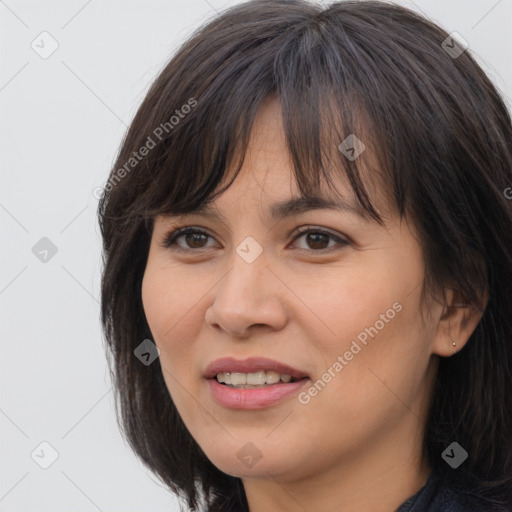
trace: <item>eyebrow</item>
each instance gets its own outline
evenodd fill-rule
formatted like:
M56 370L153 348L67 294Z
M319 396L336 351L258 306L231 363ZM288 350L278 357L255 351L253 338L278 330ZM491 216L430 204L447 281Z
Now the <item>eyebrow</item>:
M308 197L296 197L272 204L266 212L270 219L275 221L283 219L310 211L321 209L328 209L350 213L358 216L364 219L368 216L361 206L345 200L340 199L334 200L316 196L310 196ZM194 210L185 215L197 215L214 218L222 222L227 223L226 219L214 205L204 203Z

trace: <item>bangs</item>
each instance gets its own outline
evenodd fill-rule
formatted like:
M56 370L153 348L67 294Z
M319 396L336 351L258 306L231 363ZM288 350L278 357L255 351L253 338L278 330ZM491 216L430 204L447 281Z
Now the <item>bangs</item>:
M252 39L257 37L246 33L243 23L227 27L222 19L214 23L215 38L222 41L223 31L240 32L236 45L201 47L190 42L169 65L165 78L157 81L148 96L156 99L155 105L149 105L151 115L144 111L146 131L138 134L139 144L157 134L161 139L141 164L146 168L138 174L138 179L146 180L145 193L136 198L132 212L148 220L162 214L185 214L211 202L229 187L242 167L255 117L264 100L275 98L280 104L286 143L293 165L294 177L303 198L316 195L323 180L334 191L334 177L341 178L352 190L363 215L382 223L378 210L370 198L377 196L375 186L390 188L392 176L387 173L388 161L383 157L388 153L378 145L383 138L370 115L371 107L365 104L371 63L358 48L339 40L340 32L324 30L321 18L294 23L291 15L289 26L278 36L270 38L260 34L258 47ZM165 134L161 128L183 106L191 103L191 98L198 104ZM218 186L227 180L229 174L232 178L224 188ZM170 108L169 96L174 99Z

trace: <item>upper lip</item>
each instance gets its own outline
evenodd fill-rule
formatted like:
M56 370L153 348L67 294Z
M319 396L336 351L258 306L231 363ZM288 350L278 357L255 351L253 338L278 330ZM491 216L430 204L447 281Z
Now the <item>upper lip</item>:
M204 373L205 377L209 379L215 377L218 373L225 372L232 372L249 373L268 370L277 372L281 374L286 374L296 379L301 379L309 376L306 373L278 361L261 357L253 357L241 360L230 357L218 359L209 364Z

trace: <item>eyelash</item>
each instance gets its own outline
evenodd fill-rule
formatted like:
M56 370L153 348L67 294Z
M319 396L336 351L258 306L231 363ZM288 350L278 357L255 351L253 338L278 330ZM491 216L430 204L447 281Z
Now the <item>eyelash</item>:
M165 236L161 244L162 248L170 249L174 251L189 252L197 252L211 248L207 247L196 249L179 247L176 242L181 236L189 234L201 234L206 236L212 238L208 233L200 229L189 226L178 227ZM338 242L339 246L338 250L350 244L350 242L322 229L317 228L310 226L298 228L298 234L293 238L292 243L306 234L312 233L325 235ZM321 253L325 254L337 249L336 247L327 248L318 250L310 249L298 249L299 252L313 253Z

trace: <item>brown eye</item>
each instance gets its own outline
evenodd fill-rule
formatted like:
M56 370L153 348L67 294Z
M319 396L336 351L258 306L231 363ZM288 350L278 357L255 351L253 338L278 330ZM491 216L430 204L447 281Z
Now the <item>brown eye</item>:
M203 233L197 232L199 233L190 233L183 235L186 244L193 248L202 248L206 240L208 235L206 235Z
M174 248L178 250L191 250L209 248L206 246L207 240L212 237L205 232L192 227L186 227L184 228L180 228L167 235L162 244L163 247L168 248ZM178 240L183 238L185 245L177 243Z
M334 247L329 245L330 240L336 242L333 246L347 246L349 242L329 232L323 230L308 228L300 231L299 235L295 237L294 242L299 239L304 237L304 240L306 244L306 248L301 248L298 250L303 250L311 252L317 252L325 250L329 250Z
M330 235L322 233L306 233L306 242L310 248L315 249L322 249L327 248L325 244L328 244L329 242Z

